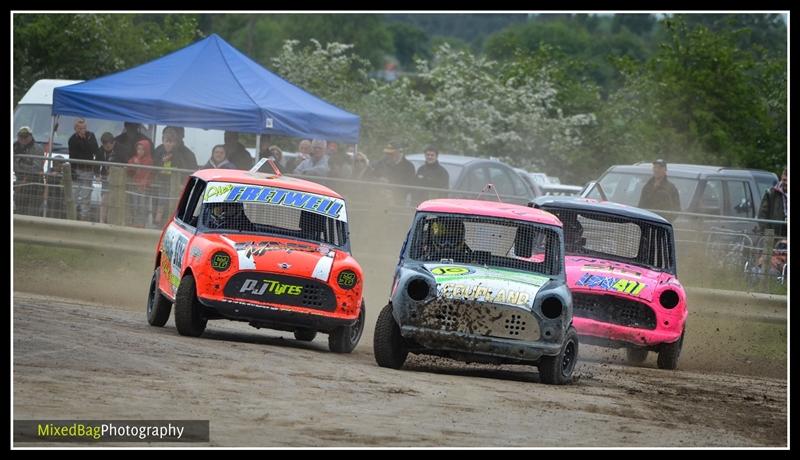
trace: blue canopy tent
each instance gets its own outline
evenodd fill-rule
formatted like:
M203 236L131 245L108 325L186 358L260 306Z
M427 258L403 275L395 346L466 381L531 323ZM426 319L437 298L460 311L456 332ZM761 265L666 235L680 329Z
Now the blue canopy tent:
M301 89L267 70L230 45L215 33L207 38L160 58L131 69L77 84L56 88L53 97L53 114L79 116L92 118L264 134L284 135L294 137L313 137L355 144L359 139L360 117L345 111Z

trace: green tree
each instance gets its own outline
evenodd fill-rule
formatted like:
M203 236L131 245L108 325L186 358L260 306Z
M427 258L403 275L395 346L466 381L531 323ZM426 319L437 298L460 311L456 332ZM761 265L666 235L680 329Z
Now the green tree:
M394 52L394 46L392 34L387 28L382 15L367 14L214 14L203 20L206 34L214 31L257 61L266 64L281 52L283 44L287 40L296 40L303 43L313 39L321 43L347 43L353 45L354 52L370 61L374 68L381 67L385 56Z
M35 81L44 78L79 79L91 79L141 64L189 44L200 37L195 17L187 15L90 14L18 14L14 14L13 48L14 78L14 101L16 102Z
M395 55L403 68L413 68L415 58L424 59L430 59L431 55L431 50L430 37L423 31L419 28L405 23L395 22L388 24L388 29L391 33L393 38Z
M702 25L690 26L679 16L666 21L671 40L663 45L660 51L649 64L649 70L659 83L656 96L661 102L661 118L664 123L695 140L703 147L702 158L686 158L693 161L711 161L723 165L764 167L781 157L785 158L786 152L770 150L781 144L776 137L785 121L780 95L768 89L784 87L781 61L764 56L757 59L754 54L737 46L740 36L748 31L739 29L713 31Z

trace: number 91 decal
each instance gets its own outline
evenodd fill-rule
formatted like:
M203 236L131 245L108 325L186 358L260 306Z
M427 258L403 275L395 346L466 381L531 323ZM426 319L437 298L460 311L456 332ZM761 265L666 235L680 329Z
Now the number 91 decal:
M593 287L625 293L635 296L639 296L640 292L647 286L645 284L634 281L619 278L602 276L589 274L584 274L582 278L576 282L577 286Z

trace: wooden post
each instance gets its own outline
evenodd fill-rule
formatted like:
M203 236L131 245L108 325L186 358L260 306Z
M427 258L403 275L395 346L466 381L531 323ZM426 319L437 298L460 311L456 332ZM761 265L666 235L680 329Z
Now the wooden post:
M73 186L71 172L71 166L69 163L65 163L62 168L63 180L64 199L66 218L72 220L77 220L77 214L76 205L73 193Z
M763 270L765 277L765 292L769 293L771 282L772 259L775 243L775 237L774 239L775 231L771 228L767 228L764 233L765 235L765 260Z
M109 207L108 214L108 221L110 224L123 226L125 223L126 210L125 175L124 167L112 166L109 172L109 194L108 203Z

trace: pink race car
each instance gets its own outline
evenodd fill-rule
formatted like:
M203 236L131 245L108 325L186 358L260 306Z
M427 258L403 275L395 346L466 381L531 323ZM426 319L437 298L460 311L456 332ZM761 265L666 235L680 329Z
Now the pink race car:
M630 206L581 198L561 198L546 196L531 202L530 206L547 211L559 217L563 224L565 243L565 260L568 284L573 295L574 321L581 343L617 348L625 347L629 362L640 363L646 359L649 351L658 352L657 367L664 369L676 369L684 338L687 317L686 294L677 277L675 250L672 225L665 219L651 212Z

